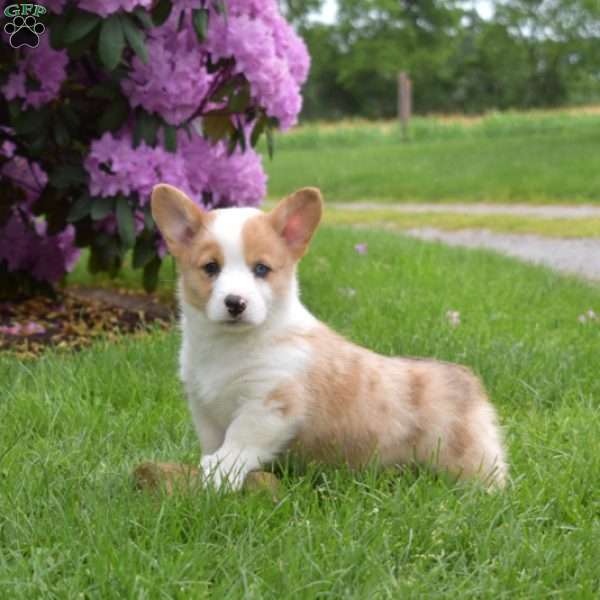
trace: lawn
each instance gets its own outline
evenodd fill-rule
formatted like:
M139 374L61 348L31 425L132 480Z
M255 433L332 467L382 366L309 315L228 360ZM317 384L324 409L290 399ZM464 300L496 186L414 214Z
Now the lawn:
M276 137L275 156L271 162L266 156L264 162L269 176L269 196L275 199L307 184L320 187L328 201L450 202L543 203L600 203L600 114L542 113L495 114L473 121L435 118L416 118L413 122L409 141L403 142L397 123L343 123L339 125L310 124Z
M220 495L212 492L156 498L132 490L128 475L137 463L150 459L197 462L198 446L176 376L177 332L161 332L111 345L99 345L74 355L49 354L35 362L20 363L4 356L1 360L2 401L0 405L0 598L512 598L596 598L600 583L600 478L599 365L600 321L578 322L578 316L591 308L600 314L600 288L489 253L443 248L384 232L321 228L300 273L306 302L317 315L354 340L384 353L431 356L469 364L485 381L505 425L513 482L504 493L493 494L428 473L355 473L313 466L301 473L292 464L283 469L283 488L277 503L267 494ZM444 317L447 310L460 310L462 324L453 328ZM357 242L369 243L366 256L353 251Z

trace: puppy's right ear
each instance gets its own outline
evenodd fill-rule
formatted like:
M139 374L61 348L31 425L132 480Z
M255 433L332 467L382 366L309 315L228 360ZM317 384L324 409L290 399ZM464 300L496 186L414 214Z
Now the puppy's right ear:
M203 225L204 213L188 196L178 189L168 184L159 184L154 187L151 196L151 207L152 215L168 246L170 252L176 257L180 257Z

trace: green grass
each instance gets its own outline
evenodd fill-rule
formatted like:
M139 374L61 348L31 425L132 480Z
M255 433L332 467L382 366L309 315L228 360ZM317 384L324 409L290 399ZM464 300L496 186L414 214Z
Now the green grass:
M305 300L314 312L350 338L386 354L425 355L469 364L483 377L506 428L513 483L503 494L486 494L475 485L458 485L429 473L359 473L313 467L305 474L285 471L282 496L276 504L263 494L220 495L203 491L191 497L149 497L131 490L128 475L136 463L151 459L196 462L199 449L176 376L177 333L154 333L144 338L95 347L72 356L49 353L37 362L22 363L5 357L0 361L0 597L5 598L466 598L596 598L599 587L600 521L599 323L578 324L577 316L591 307L600 313L600 288L487 253L444 248L381 232L322 228L300 271ZM452 329L443 316L448 309L460 310L462 325ZM368 242L369 253L362 257L352 250L356 242Z
M600 152L600 115L557 113L508 114L490 115L476 122L446 121L432 117L414 119L410 141L403 143L397 124L368 123L332 125L307 125L277 137L275 159L264 161L269 177L269 197L277 198L307 184L321 187L327 200L336 201L485 202L576 203L583 202L596 203L600 201L600 171L597 158Z
M440 213L404 213L392 209L344 210L329 208L324 212L324 223L336 225L385 225L405 229L425 227L434 227L445 230L486 229L496 232L522 234L534 234L544 236L568 238L593 237L600 237L600 218L581 218L575 219L541 218L517 215L495 215Z

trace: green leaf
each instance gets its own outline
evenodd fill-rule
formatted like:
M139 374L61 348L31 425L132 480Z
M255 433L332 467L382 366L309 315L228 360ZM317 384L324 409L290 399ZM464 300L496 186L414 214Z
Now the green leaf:
M57 117L54 122L53 130L54 134L54 138L57 145L61 147L67 146L69 144L70 138L69 132L64 121L60 118Z
M273 128L271 127L267 127L266 129L266 133L267 149L269 157L272 161L273 158L274 152L274 143Z
M136 18L140 21L143 26L147 29L154 27L154 24L150 15L146 10L138 6L133 12Z
M147 203L143 210L144 214L144 228L149 232L154 232L156 228L154 220L152 216L150 205Z
M18 135L26 135L40 132L40 130L45 129L48 123L49 115L48 111L45 107L38 110L33 110L20 113L14 121L14 126L15 130Z
M90 88L87 92L88 97L93 98L112 100L117 92L114 86L109 82L105 84L99 84L94 86Z
M241 113L245 111L250 101L250 88L248 84L245 84L233 97L229 103L229 108L232 112L237 113Z
M114 198L104 198L98 197L93 200L91 211L90 213L93 220L100 220L104 218L110 214L114 210L115 202Z
M154 7L151 12L152 18L154 25L159 26L163 24L168 18L172 9L172 5L170 0L159 0L157 4Z
M202 43L206 40L208 30L208 26L209 14L208 9L203 8L199 9L194 9L192 12L192 19L195 31L199 42Z
M53 19L52 27L48 27L49 31L50 40L50 44L53 49L56 50L64 49L65 45L65 35L67 28L67 24L61 19L57 20Z
M107 106L107 108L101 116L98 122L98 127L100 132L109 131L116 131L124 124L129 114L129 107L128 103L124 97L120 96Z
M126 39L129 45L135 53L144 63L148 64L148 55L142 30L140 30L132 19L125 15L121 20Z
M234 78L227 80L220 85L215 91L211 97L210 100L214 102L219 102L223 100L232 93L238 84L238 80L234 76Z
M232 155L235 151L237 145L239 144L240 149L242 153L245 152L247 147L246 140L243 128L240 126L235 129L235 133L231 136L228 147L228 155Z
M83 38L100 24L102 20L100 16L93 13L82 11L78 11L70 22L68 22L65 28L62 39L62 43L68 45Z
M267 118L263 113L256 122L252 131L251 137L250 139L252 148L256 147L261 135L264 131L267 124Z
M213 0L212 4L214 9L217 13L222 15L226 17L227 16L227 12L226 7L224 0Z
M99 36L98 49L100 58L105 67L110 71L116 68L120 61L125 45L125 40L121 20L118 14L114 14L103 21Z
M238 140L237 133L237 129L235 133L229 140L229 141L227 149L227 155L230 156L235 152L235 149L237 145Z
M170 125L166 125L163 127L164 139L164 145L165 149L169 152L175 153L177 149L177 130L175 126Z
M158 277L160 269L162 263L161 259L157 255L145 265L143 273L143 282L144 288L148 293L153 291L157 288L158 282Z
M70 223L76 222L89 215L92 207L92 198L85 192L71 207L67 216L67 221Z
M237 136L240 148L242 153L245 153L247 148L247 144L245 134L243 129L244 128L240 126L237 130Z
M77 186L86 183L87 179L87 174L81 165L65 164L57 167L50 173L49 180L53 187L60 189L66 189L72 186Z
M116 200L116 215L119 234L125 248L129 248L133 246L136 238L134 213L128 201L128 199L123 196L118 196Z
M214 142L216 142L232 135L235 133L235 128L228 114L221 111L211 111L202 117L202 129L205 136Z
M135 269L145 267L156 254L156 252L154 236L145 234L137 238L133 251L132 264Z
M79 128L81 123L79 115L73 107L73 106L67 103L63 103L59 109L60 114L67 128L71 130Z
M134 147L137 147L142 140L150 147L156 147L157 134L160 123L159 119L143 110L136 111L136 119L134 128L133 143Z
M8 103L8 110L10 118L14 121L18 118L21 113L21 104L20 100L13 100Z

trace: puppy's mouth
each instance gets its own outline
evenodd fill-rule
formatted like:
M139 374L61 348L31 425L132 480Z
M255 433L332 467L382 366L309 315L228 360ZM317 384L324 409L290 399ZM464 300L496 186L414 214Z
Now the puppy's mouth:
M240 316L241 317L234 317L221 321L225 328L233 330L242 330L252 328L253 324Z
M247 324L247 322L240 318L234 318L223 321L224 324L228 326L233 327L242 325Z

